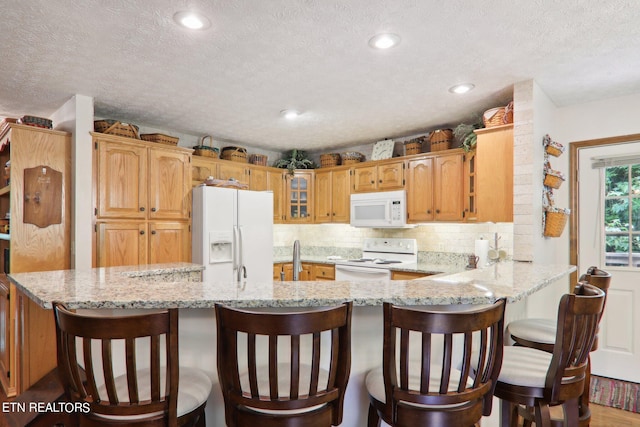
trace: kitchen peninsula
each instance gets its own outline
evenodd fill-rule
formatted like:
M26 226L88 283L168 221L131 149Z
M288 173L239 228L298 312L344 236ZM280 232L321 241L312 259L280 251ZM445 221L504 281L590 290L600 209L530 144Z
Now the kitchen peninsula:
M77 270L12 274L10 279L17 289L42 307L51 308L51 301L58 300L75 309L137 309L180 308L180 361L182 365L198 367L208 372L214 381L214 389L207 405L207 425L224 425L224 412L221 394L218 389L215 356L215 318L212 308L216 302L241 307L308 307L332 305L349 300L354 302L352 329L352 369L345 405L344 427L365 426L368 401L364 383L364 374L382 362L382 303L386 301L404 305L487 304L505 296L508 302L508 316L517 316L527 296L569 275L576 268L569 265L549 265L515 262L500 262L485 268L431 276L422 279L410 280L358 282L336 281L280 282L241 283L203 282L199 279L202 266L188 263L102 268L83 271Z

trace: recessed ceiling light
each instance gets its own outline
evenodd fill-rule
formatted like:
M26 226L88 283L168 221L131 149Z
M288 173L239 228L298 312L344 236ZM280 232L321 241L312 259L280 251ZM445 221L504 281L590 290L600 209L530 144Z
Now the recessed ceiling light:
M473 84L469 83L463 83L465 84L461 84L455 85L449 88L450 93L462 94L466 93L473 89L475 87Z
M378 49L388 49L395 46L400 43L400 38L397 34L387 33L383 33L375 36L370 39L369 42L370 47Z
M196 12L184 11L175 13L173 17L175 22L184 27L189 29L198 30L202 30L210 27L211 23L209 19L205 16Z
M287 110L282 110L280 113L283 117L289 120L291 120L295 119L301 115L301 112L300 112L296 110L289 109L285 109Z

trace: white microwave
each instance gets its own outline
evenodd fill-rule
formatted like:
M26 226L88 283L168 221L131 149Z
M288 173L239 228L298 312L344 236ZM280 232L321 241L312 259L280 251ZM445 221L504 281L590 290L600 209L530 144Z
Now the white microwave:
M365 193L351 194L350 213L350 224L355 227L386 228L405 228L409 227L406 222L407 215L406 202L406 194L404 190L394 191Z

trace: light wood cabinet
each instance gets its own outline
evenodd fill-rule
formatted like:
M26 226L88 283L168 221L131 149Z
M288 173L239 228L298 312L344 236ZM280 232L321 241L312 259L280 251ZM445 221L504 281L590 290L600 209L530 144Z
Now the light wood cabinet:
M415 279L429 276L429 274L417 272L399 271L393 271L392 269L391 274L391 280L411 280Z
M198 156L194 155L192 158L192 187L199 185L205 181L209 177L217 177L217 170L218 163L213 160L215 159L202 156Z
M367 166L354 166L353 171L353 192L359 192L388 191L404 188L404 161L398 160Z
M477 172L475 151L465 153L464 180L464 207L465 221L470 222L477 221Z
M267 182L268 184L267 189L273 192L274 216L273 214L274 223L282 223L286 221L285 208L285 198L286 194L285 187L285 172L281 169L270 169L267 173Z
M408 161L407 200L408 222L413 223L432 221L459 221L463 220L464 202L464 156L461 149L441 154L419 157Z
M434 219L437 221L461 221L463 218L464 202L463 167L464 157L462 153L457 153L453 154L441 155L435 157L434 179L434 206L435 212Z
M335 266L326 264L313 264L313 280L335 280Z
M288 223L313 223L313 182L314 174L310 171L295 171L293 175L289 174L285 175L286 179L286 196L285 201L286 209L285 216Z
M191 150L178 147L164 147L157 144L115 136L93 133L96 156L95 162L96 220L95 227L96 267L166 262L189 261L191 252L190 221L191 203L190 192L192 185Z
M349 168L338 168L340 169L322 170L317 170L314 177L315 183L314 193L315 203L315 223L349 223L350 215L350 180L351 176Z
M9 159L11 163L8 185L4 178L0 184L0 218L5 218L7 213L11 214L10 230L0 232L0 266L4 266L0 284L0 384L6 395L12 397L26 390L56 366L55 345L55 327L51 311L43 309L8 283L5 273L14 273L70 269L71 227L71 137L68 133L15 124L11 124L0 137L0 162L3 166ZM37 225L25 222L27 215L26 189L34 184L25 179L25 170L40 170L43 166L60 173L61 178L60 194L45 185L43 189L42 200L53 201L54 206L41 206L47 212L57 211L60 205L60 217L50 217L46 224ZM46 181L47 177L39 175L38 182ZM49 184L55 186L55 180L52 176Z
M489 128L476 130L477 140L475 157L476 161L476 168L475 179L477 187L475 194L477 205L477 220L484 222L488 221L497 222L513 222L513 124Z
M309 263L304 262L302 265L302 270L299 275L299 280L302 281L329 280L335 280L335 266L327 264ZM277 281L281 280L281 272L284 272L284 281L293 281L293 263L275 263L273 271L273 279Z
M407 162L407 204L408 222L414 223L425 222L434 220L434 200L433 196L434 182L434 169L433 165L434 161L433 157L413 159Z

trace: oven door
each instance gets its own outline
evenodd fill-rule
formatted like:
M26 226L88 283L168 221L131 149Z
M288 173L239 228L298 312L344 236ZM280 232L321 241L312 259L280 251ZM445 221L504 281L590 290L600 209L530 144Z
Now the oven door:
M390 280L391 276L390 270L382 268L354 266L348 265L336 264L335 269L335 280L338 281L342 280L347 281L365 281L386 280Z

